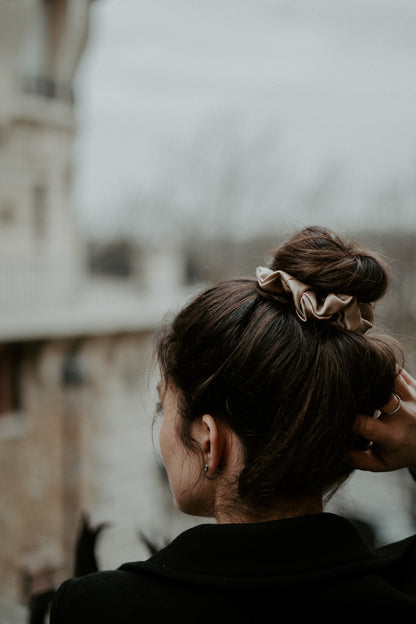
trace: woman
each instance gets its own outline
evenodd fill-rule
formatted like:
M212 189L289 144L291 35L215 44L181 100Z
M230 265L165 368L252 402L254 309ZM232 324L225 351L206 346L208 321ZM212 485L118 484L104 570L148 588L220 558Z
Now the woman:
M367 547L349 521L323 511L323 503L356 468L374 471L416 467L416 382L403 370L402 353L392 338L367 333L372 326L374 305L386 292L389 273L380 258L320 228L307 228L276 250L270 268L259 267L256 278L226 281L203 292L160 332L156 345L161 375L159 388L162 417L160 447L177 507L186 513L216 519L216 524L202 524L187 531L147 561L125 564L119 570L68 581L60 588L52 609L51 622L161 622L173 617L182 622L261 622L283 618L334 621L340 614L361 619L367 614L380 619L393 615L401 621L416 615L416 537L374 551Z

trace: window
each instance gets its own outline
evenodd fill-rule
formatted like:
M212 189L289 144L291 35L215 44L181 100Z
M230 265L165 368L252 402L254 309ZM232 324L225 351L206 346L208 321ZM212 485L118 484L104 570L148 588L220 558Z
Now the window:
M72 80L73 74L86 40L88 23L89 0L39 0L33 10L32 16L20 56L20 64L24 91L28 93L46 98L58 98L72 104L73 100Z
M22 350L20 345L0 345L0 416L11 413L20 411L22 407L21 376L22 372Z
M36 239L43 239L47 233L47 191L45 185L39 184L33 188L33 226Z
M20 61L23 75L28 81L28 85L35 84L35 80L40 77L44 78L48 75L49 57L49 30L48 7L46 3L42 2L33 10L26 37L21 48L21 57Z

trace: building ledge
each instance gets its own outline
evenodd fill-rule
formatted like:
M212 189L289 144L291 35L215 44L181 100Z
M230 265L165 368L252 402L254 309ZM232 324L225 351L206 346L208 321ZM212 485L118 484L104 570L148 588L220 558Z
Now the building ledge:
M81 292L68 303L60 303L58 307L51 305L34 309L29 306L11 311L3 311L0 316L0 341L7 342L56 338L82 337L83 336L156 330L162 322L165 316L179 310L191 295L195 294L195 289L183 288L171 293L153 293L133 288L132 283L118 284L111 280L87 280L84 285Z

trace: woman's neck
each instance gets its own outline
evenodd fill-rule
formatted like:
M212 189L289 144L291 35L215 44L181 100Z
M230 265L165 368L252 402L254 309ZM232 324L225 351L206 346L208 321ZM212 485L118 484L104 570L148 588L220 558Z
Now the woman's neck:
M260 510L256 511L255 509L248 511L243 508L239 509L237 505L227 506L219 505L216 510L215 517L217 524L248 523L264 522L304 515L317 514L323 512L322 496L317 496L298 501L283 502L267 510Z

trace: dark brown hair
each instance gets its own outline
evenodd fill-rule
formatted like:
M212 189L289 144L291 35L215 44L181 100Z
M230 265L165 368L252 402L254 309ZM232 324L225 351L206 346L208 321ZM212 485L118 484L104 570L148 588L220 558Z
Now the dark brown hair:
M389 399L402 356L397 344L389 336L361 335L325 321L302 321L297 317L291 296L270 294L262 290L255 279L237 279L223 282L204 291L178 314L172 323L162 329L157 338L157 353L163 379L177 390L180 399L182 440L191 447L190 429L194 420L207 412L222 421L238 435L244 448L244 466L238 479L238 502L248 508L260 512L283 500L298 499L308 495L328 492L351 473L346 454L358 441L352 430L357 413L371 414ZM274 253L271 269L280 269L305 282L321 295L331 292L356 296L359 302L374 302L384 295L388 284L388 269L380 258L322 228L310 227L298 233Z

